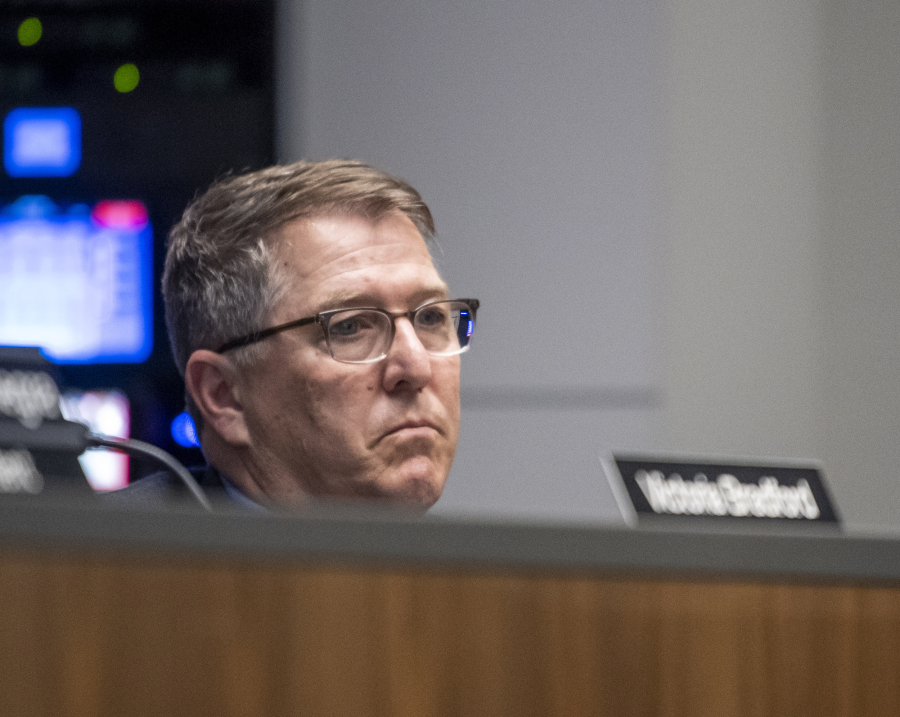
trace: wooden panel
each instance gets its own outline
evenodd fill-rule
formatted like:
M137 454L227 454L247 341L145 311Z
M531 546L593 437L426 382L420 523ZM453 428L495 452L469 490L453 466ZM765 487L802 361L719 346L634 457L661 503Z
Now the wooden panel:
M0 714L20 717L116 715L398 715L414 717L433 715L601 715L628 716L885 715L900 709L900 590L887 588L666 581L614 578L343 568L46 554L5 550L0 557Z

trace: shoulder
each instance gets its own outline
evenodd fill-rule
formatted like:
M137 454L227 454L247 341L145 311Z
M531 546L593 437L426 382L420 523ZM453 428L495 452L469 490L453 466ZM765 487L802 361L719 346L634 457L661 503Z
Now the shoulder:
M160 471L140 479L122 489L100 494L102 500L110 504L132 507L152 507L191 500L191 495L180 479L171 471ZM217 471L213 467L203 466L187 469L205 492L217 494L224 492L224 487Z

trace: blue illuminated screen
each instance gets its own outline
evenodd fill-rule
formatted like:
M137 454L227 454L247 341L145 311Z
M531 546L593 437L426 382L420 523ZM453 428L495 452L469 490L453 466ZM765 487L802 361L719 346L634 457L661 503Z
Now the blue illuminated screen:
M8 113L4 121L4 167L11 177L52 177L71 176L81 163L81 119L76 109L65 107L50 108L17 108Z
M60 206L44 195L28 195L0 208L0 345L39 346L50 360L59 363L143 362L152 350L152 231L145 205L135 200L106 200L95 203Z

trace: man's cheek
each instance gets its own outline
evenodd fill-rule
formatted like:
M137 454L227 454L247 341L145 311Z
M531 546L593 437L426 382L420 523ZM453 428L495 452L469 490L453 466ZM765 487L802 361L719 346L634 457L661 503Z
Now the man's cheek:
M343 401L340 395L326 393L315 403L308 420L308 427L310 434L315 436L316 452L337 464L347 464L365 458L371 440L366 406L358 402Z
M341 382L326 381L318 378L313 372L299 372L289 392L293 402L293 409L297 417L303 422L312 426L325 426L334 421L340 415L345 393Z

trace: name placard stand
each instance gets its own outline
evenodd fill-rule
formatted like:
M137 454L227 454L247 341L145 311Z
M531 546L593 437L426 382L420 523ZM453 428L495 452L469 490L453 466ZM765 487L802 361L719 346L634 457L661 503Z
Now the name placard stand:
M662 523L670 526L687 521L694 525L699 520L720 523L766 525L781 527L807 525L840 527L840 519L823 477L822 466L811 461L693 457L671 457L656 455L617 454L608 459L601 458L605 473L624 517L629 525Z

